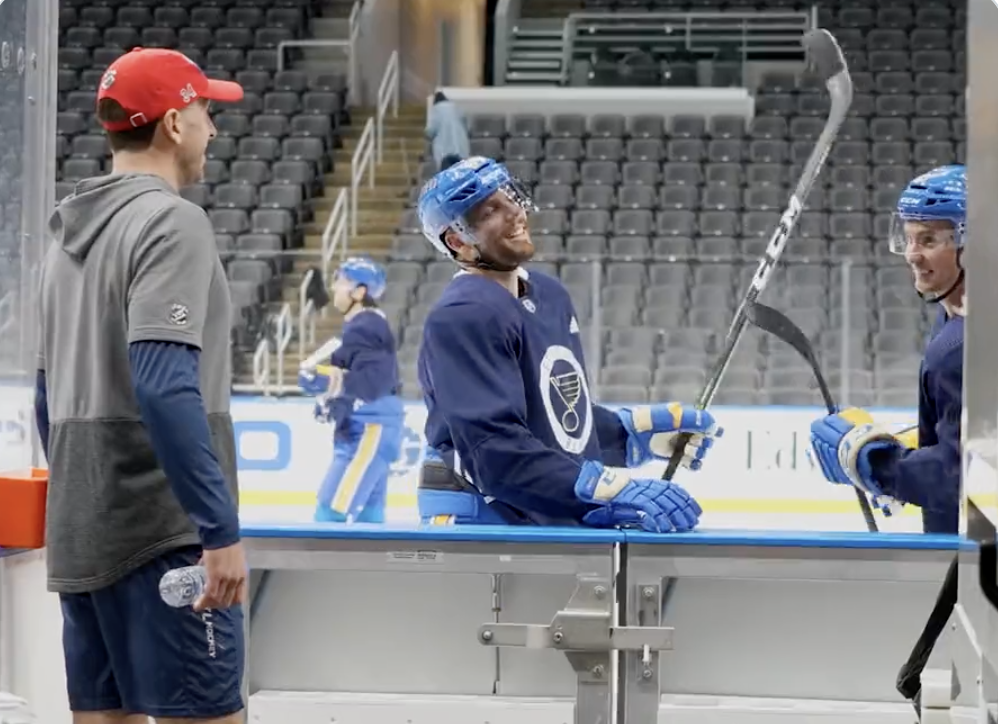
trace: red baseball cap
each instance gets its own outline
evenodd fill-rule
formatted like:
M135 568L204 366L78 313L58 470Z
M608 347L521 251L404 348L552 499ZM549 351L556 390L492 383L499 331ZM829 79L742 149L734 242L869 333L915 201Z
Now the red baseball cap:
M128 112L128 119L115 123L101 123L107 131L122 131L143 126L160 119L170 110L183 108L197 99L225 102L239 102L243 97L243 88L236 82L208 79L198 65L179 51L156 48L135 48L114 61L103 74L96 100L113 99Z

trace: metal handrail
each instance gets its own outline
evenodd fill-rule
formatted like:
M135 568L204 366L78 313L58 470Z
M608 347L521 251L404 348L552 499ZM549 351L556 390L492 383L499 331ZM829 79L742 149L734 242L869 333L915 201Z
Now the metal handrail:
M258 386L265 395L269 395L271 382L270 377L270 342L265 336L259 342L253 356L253 374L254 384Z
M324 280L329 278L333 259L338 250L340 261L345 257L347 249L348 201L348 189L341 188L325 225L321 239L321 273ZM321 313L324 317L327 309L317 310L313 301L307 298L308 287L313 277L313 271L309 270L304 276L299 289L299 304L298 335L300 356L304 357L306 348L315 344L316 316Z
M314 275L314 271L310 269L306 273L299 288L298 343L300 359L305 357L306 344L310 345L314 344L315 334L315 311L314 302L308 298L307 292Z
M399 55L396 49L390 56L380 83L377 96L376 123L376 137L377 159L378 163L383 161L384 119L390 105L392 109L392 116L397 118L399 107Z
M367 175L369 188L373 188L375 184L375 117L371 116L365 125L351 160L352 176L351 180L350 211L350 222L351 236L357 235L357 223L359 194L360 186Z
M339 251L340 261L346 256L348 244L347 228L349 219L349 196L347 188L341 188L329 216L321 238L321 245L322 273L324 278L328 280L331 269L333 256Z
M285 354L293 337L294 329L290 304L284 303L275 321L276 358L276 367L277 389L279 393L284 387L284 370Z

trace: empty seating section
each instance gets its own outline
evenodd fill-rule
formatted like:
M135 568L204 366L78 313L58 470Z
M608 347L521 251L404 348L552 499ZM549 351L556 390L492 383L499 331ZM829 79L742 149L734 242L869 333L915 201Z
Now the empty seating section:
M288 269L283 251L303 246L302 224L311 220L310 199L322 191L325 173L329 173L341 123L347 121L345 76L337 74L309 74L296 70L278 71L278 43L307 36L311 19L320 11L321 3L310 0L105 0L62 0L60 18L57 197L71 193L76 180L110 171L108 144L94 116L96 91L104 70L118 56L135 46L176 48L198 63L210 77L238 80L246 91L242 103L212 108L218 137L210 143L203 184L183 190L185 196L208 210L227 271L235 309L233 330L239 348L253 347L267 303L280 298L280 274Z
M567 20L565 35L571 61L568 84L599 86L637 85L690 87L703 85L718 87L745 86L743 70L747 61L770 61L801 60L803 56L800 39L811 23L809 12L777 8L766 13L730 7L721 12L708 4L696 12L649 12L640 6L631 12L582 14ZM662 33L662 25L672 27L672 32ZM701 68L700 61L711 61Z
M762 76L754 119L730 117L512 114L471 118L473 152L505 159L511 170L533 188L539 211L530 218L538 255L533 266L559 275L570 288L583 322L592 320L592 260L601 260L602 364L595 370L603 400L624 402L695 397L734 312L823 123L827 100L811 78L771 71ZM812 338L835 387L847 382L851 403L890 406L915 405L918 362L934 309L923 304L913 292L909 270L887 248L887 232L900 188L918 172L965 158L963 12L955 6L901 1L878 6L823 6L826 26L836 28L851 61L856 88L855 104L787 249L788 265L778 272L763 299L789 313ZM789 346L751 332L742 343L716 402L734 404L821 404L808 369ZM398 323L404 363L415 358L421 321L454 268L435 258L411 209L401 221L391 254L389 312ZM842 265L849 259L848 287L843 285ZM406 381L410 393L417 386L410 368ZM615 2L618 7L650 4Z

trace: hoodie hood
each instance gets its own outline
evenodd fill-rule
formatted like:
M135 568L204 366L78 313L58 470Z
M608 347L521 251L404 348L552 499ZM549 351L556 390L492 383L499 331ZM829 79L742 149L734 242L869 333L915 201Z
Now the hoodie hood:
M129 173L111 175L83 180L76 185L74 192L58 205L49 221L49 233L68 255L82 262L111 220L124 206L143 194L154 192L165 192L176 195L176 191L162 178L154 175Z

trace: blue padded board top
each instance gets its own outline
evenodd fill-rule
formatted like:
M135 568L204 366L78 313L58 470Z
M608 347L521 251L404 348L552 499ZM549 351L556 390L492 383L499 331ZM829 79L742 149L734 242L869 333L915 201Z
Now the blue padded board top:
M339 539L509 542L514 543L612 544L625 542L635 544L783 547L881 549L957 550L961 540L956 536L897 533L767 531L757 530L705 530L679 534L655 534L629 530L622 531L581 528L560 528L501 526L400 526L369 524L312 524L247 524L242 527L243 536L249 538L308 538Z
M288 538L441 541L471 541L525 543L610 544L625 542L623 531L580 528L564 528L501 526L437 526L362 524L349 525L330 523L310 523L312 524L242 525L242 536L249 538Z

